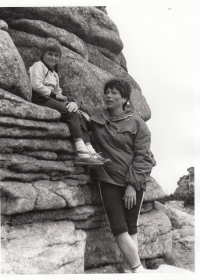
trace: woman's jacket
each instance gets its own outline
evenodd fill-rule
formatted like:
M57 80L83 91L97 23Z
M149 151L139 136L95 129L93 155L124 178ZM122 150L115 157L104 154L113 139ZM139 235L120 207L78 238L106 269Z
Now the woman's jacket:
M111 120L109 113L105 108L97 108L91 115L92 138L98 151L101 152L103 157L111 159L111 163L104 167L98 167L97 174L98 180L127 187L128 183L138 190L141 188L146 189L146 182L148 181L151 170L154 165L154 159L152 158L152 154L150 150L151 134L145 122L139 117L132 112L132 109L125 110L122 114Z

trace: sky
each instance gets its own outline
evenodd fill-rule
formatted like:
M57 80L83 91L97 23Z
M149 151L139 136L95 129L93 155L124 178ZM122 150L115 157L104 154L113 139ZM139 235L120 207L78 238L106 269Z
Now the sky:
M152 113L151 119L147 123L152 135L152 140L151 149L157 162L157 166L152 171L152 175L162 187L166 194L170 194L174 192L177 187L177 182L181 176L188 174L187 168L195 165L194 152L194 102L195 95L194 82L196 66L195 64L196 38L197 32L195 22L197 15L197 6L189 1L174 1L170 3L167 1L141 1L132 1L133 5L123 6L107 6L108 15L112 19L119 29L120 36L124 44L123 52L125 56L129 73L141 87L142 93L145 97Z

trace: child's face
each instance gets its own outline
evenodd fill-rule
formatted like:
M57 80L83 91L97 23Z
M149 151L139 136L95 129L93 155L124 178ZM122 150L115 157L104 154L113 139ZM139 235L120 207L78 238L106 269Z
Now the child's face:
M48 65L48 66L53 67L57 64L60 58L60 57L59 53L51 51L46 51L43 57L43 62Z

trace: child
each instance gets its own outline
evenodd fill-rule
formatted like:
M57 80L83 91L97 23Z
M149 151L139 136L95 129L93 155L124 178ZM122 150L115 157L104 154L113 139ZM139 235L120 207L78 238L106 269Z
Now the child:
M61 48L61 44L57 40L52 38L48 38L45 43L43 48L41 52L41 60L33 64L29 69L30 78L32 86L32 102L38 105L45 106L56 110L60 112L61 116L60 120L65 122L68 126L71 134L74 140L77 153L77 156L75 160L75 165L102 165L110 161L110 160L102 158L99 154L96 153L90 142L90 137L89 137L85 121L81 115L77 113L78 108L77 104L73 101L71 101L66 97L62 95L62 90L59 85L59 78L57 72L57 65L62 54Z

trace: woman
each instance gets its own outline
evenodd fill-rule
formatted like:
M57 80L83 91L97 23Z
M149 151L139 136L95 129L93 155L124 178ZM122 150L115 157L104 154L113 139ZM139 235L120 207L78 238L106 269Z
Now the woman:
M93 138L95 144L98 152L102 152L103 157L109 158L112 161L106 166L97 168L97 177L99 181L101 195L104 206L113 234L120 249L123 254L125 267L124 273L134 273L145 272L138 255L137 230L137 223L146 186L146 182L153 166L150 149L150 133L148 127L142 119L133 113L132 109L126 109L126 105L130 98L130 87L122 81L116 80L112 80L107 83L104 88L105 100L106 108L101 108L97 110L92 114L91 119Z

